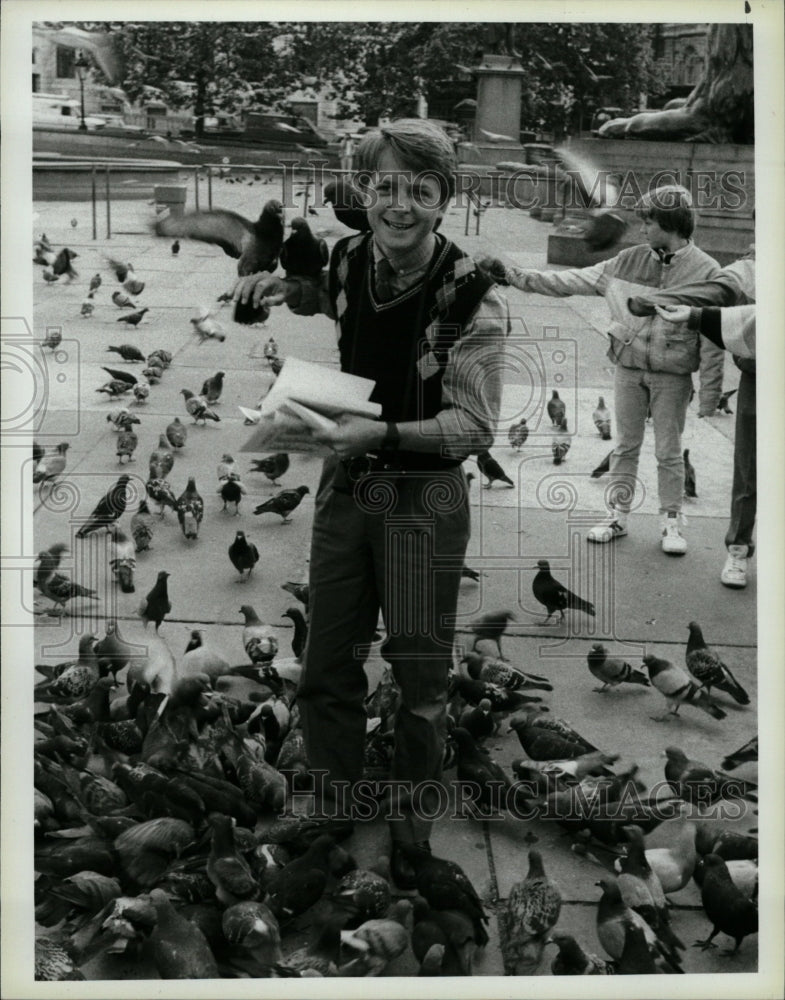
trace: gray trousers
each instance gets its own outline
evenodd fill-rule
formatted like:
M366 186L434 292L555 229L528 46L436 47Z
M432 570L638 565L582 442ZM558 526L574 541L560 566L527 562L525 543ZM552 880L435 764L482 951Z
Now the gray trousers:
M393 838L410 842L429 839L432 816L444 799L440 784L446 726L447 680L452 661L454 622L462 567L470 529L468 491L461 467L434 472L414 472L401 475L373 474L352 495L333 489L338 462L327 460L317 495L310 562L309 633L298 699L308 759L312 772L327 772L318 798L326 814L351 815L355 802L351 791L362 776L366 723L363 701L369 691L364 666L381 609L387 634L381 653L401 690L401 705L395 717L392 780L403 783L402 805L389 813Z

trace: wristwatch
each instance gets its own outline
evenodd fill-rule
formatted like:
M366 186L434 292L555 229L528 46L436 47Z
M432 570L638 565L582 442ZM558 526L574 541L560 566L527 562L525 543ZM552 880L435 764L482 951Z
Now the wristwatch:
M381 449L388 451L394 451L398 449L400 444L400 433L397 424L391 422L387 422L384 438L381 443Z

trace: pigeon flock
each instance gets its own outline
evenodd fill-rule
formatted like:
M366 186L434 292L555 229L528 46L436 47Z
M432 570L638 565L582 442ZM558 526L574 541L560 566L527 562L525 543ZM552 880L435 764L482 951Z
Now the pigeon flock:
M508 640L518 615L505 609L477 616L456 651L450 679L444 778L478 829L501 819L515 838L516 875L502 899L475 883L448 853L408 848L417 890L401 892L391 878L389 855L360 866L348 844L291 805L311 781L296 699L308 633L308 583L281 579L291 652L253 595L257 578L277 572L265 559L265 538L273 532L289 537L308 521L298 509L310 492L285 452L251 458L242 471L227 447L223 394L232 374L212 365L198 376L170 350L141 348L141 329L155 324L139 301L147 286L130 265L108 257L81 305L80 320L122 322L129 340L106 347L119 367L101 366L109 381L83 389L104 395L113 446L106 465L116 477L69 539L41 542L33 579L40 614L88 614L102 625L81 635L76 659L36 663L34 745L36 980L93 979L97 961L139 964L162 979L357 977L394 975L463 976L479 974L495 921L507 976L685 973L691 948L752 948L758 928L758 837L707 817L717 803L756 809L757 736L723 749L716 762L690 758L691 726L712 727L719 740L727 713L751 711L749 694L692 620L665 658L648 654L633 662L600 642L591 643L577 684L612 713L641 698L663 727L661 779L655 789L641 781L634 750L587 738L559 714L557 687L545 666L514 663ZM220 209L159 220L154 229L180 263L196 241L212 243L236 261L238 276L262 270L317 274L327 262L327 244L298 216L287 239L282 202L269 198L256 222ZM176 588L155 544L165 535L191 553L195 572L209 572L212 586L237 587L236 615L230 624L246 656L242 663L193 621L189 641L175 644ZM382 783L390 777L399 691L388 666L366 696L365 778ZM603 608L567 588L547 559L527 567L539 627L593 620ZM560 925L570 893L560 879L559 854L579 869L594 898L597 947ZM111 586L134 597L144 645L134 644L103 583L76 571L89 563L65 557L90 550L106 537ZM51 448L33 445L33 484L41 499L67 479L68 441ZM56 252L43 234L34 246L47 286L79 280L69 247ZM547 403L554 465L566 462L571 442L565 403L554 389ZM358 231L368 226L360 203L344 181L324 192L339 221ZM702 939L687 940L680 909L668 897L692 885L701 898ZM228 335L212 309L189 320L203 352ZM216 566L203 567L203 534L220 528L226 537L224 586ZM517 486L489 451L475 459L484 489ZM161 418L155 392L164 379L178 387L178 409ZM602 440L612 439L612 413L601 396L591 417ZM521 420L502 430L514 455L526 448L530 427ZM261 355L274 379L284 362L271 335ZM203 457L198 475L179 473L178 462L195 449ZM270 311L234 312L238 323L264 323ZM461 575L470 589L485 575L465 565ZM244 504L251 482L271 495ZM686 495L695 496L695 469L687 462ZM538 850L554 831L553 851ZM51 332L40 349L56 351Z

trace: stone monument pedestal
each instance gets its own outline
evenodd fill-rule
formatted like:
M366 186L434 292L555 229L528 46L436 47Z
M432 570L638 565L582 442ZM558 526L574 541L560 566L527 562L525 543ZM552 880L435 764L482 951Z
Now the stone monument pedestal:
M525 160L524 149L519 140L520 131L521 87L525 71L515 56L489 54L483 56L481 64L471 69L478 79L477 106L471 143L459 144L457 151L460 162L494 165L500 162Z

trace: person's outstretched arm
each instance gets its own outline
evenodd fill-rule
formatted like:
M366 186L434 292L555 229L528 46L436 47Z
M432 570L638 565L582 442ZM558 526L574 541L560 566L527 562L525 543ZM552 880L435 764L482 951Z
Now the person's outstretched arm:
M613 272L613 259L583 268L566 269L561 271L531 269L505 265L497 259L485 258L477 262L480 269L500 284L512 286L522 291L557 297L565 297L573 295L603 295L607 284L607 279Z

